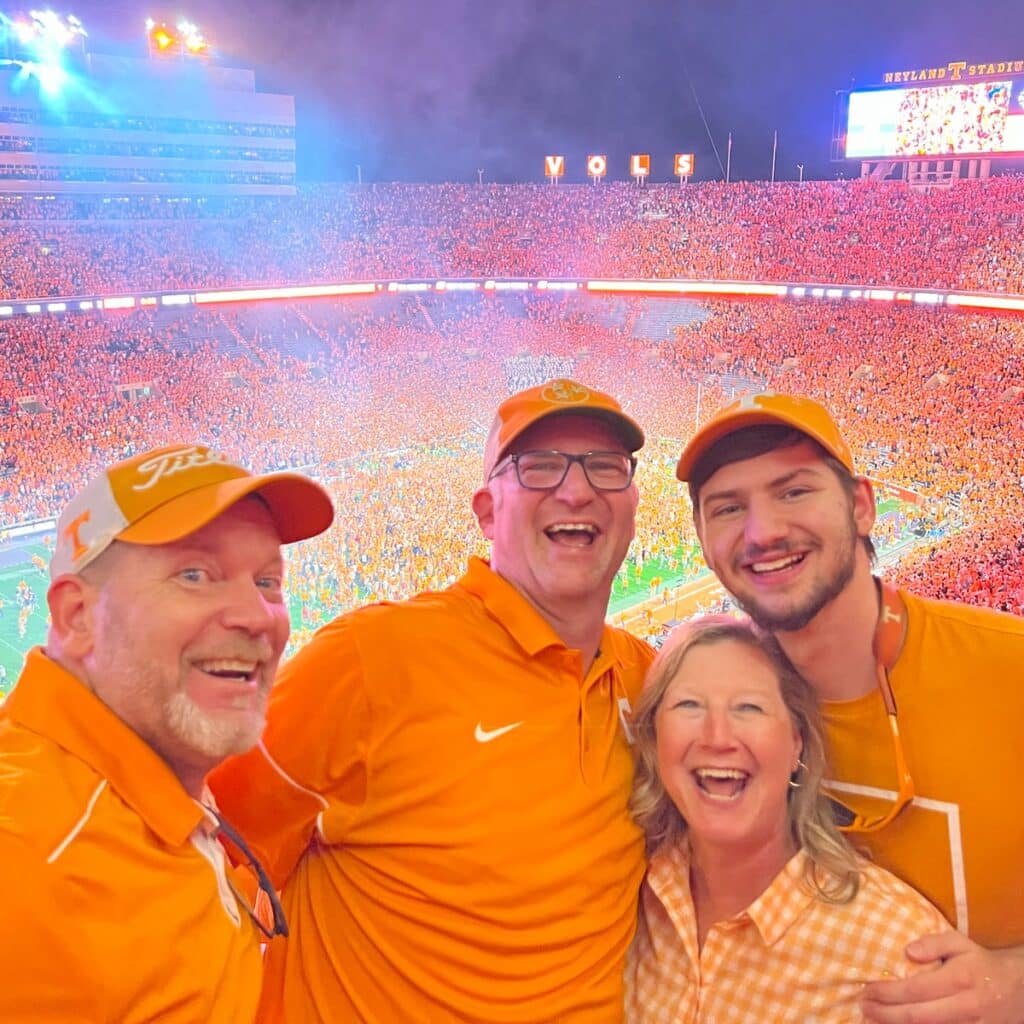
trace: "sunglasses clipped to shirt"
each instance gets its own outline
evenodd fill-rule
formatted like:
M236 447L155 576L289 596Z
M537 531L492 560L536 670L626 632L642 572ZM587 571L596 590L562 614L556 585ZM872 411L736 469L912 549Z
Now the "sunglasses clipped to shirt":
M898 710L889 678L889 672L895 664L904 643L906 615L904 602L896 590L889 585L879 582L881 600L879 620L874 637L873 648L876 664L876 680L885 708L890 730L898 782L897 798L884 811L871 815L858 814L830 793L835 820L841 831L852 833L873 833L889 825L908 806L915 796L915 789L898 726Z
M264 869L239 833L226 820L219 812L206 805L206 810L213 816L217 823L217 833L222 835L238 850L246 864L256 876L259 888L267 898L272 912L273 921L272 928L268 928L260 918L259 914L251 907L248 899L231 885L237 899L261 933L269 940L279 935L287 938L289 931L285 913L272 883Z

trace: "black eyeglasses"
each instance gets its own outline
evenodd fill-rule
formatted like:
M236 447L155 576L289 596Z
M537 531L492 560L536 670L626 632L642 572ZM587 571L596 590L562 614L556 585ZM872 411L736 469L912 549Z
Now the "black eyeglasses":
M490 475L489 480L503 473L510 467L514 467L518 482L523 488L531 490L548 490L560 487L573 463L580 464L589 483L595 490L610 491L622 491L629 487L634 477L637 461L635 456L619 452L596 451L574 454L551 450L513 453L500 462Z
M259 930L269 940L278 935L288 937L289 931L285 913L272 883L262 866L239 833L215 810L207 806L206 809L216 820L219 832L239 851L247 864L256 875L259 887L269 900L273 916L273 930L268 929L250 904L247 898L232 886L235 895Z

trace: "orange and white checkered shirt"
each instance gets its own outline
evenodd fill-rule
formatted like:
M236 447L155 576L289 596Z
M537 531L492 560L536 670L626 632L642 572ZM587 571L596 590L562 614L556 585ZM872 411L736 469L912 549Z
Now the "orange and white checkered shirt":
M626 1024L843 1024L862 1020L858 1003L864 982L907 975L917 969L904 955L905 944L925 934L950 930L950 925L921 895L879 867L863 861L861 886L853 902L838 906L821 901L803 881L806 855L799 851L753 904L731 919L714 924L708 932L702 949L698 949L696 916L689 886L689 846L685 842L654 853L642 890L639 928L629 955L626 976Z

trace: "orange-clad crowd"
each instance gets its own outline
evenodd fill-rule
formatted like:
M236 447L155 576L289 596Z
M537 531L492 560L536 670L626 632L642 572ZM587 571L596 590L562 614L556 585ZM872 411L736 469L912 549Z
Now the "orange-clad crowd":
M0 298L98 294L141 288L196 288L289 281L316 282L372 277L499 276L627 276L886 284L1024 292L1024 255L1019 240L1024 178L1008 175L923 194L893 181L655 185L642 188L622 183L595 186L503 185L322 185L301 187L295 197L271 199L162 199L146 197L118 200L0 197Z
M678 443L737 387L806 391L833 408L865 472L923 496L913 525L925 540L939 521L963 525L905 558L896 575L916 590L1019 611L1024 607L1024 556L1016 529L1024 510L1021 346L1024 321L868 302L687 302L578 295L436 295L432 293L255 306L11 318L4 325L5 372L0 383L0 412L9 424L0 447L0 526L51 516L96 466L149 446L194 436L255 467L304 466L330 481L341 512L332 532L297 549L292 589L321 607L303 627L356 604L448 584L480 545L467 500L479 478L479 452L493 409L509 391L545 377L569 375L612 391L642 419L650 437L638 477L643 495L630 565L694 542L687 508L671 468ZM891 183L806 183L803 187L713 183L683 187L316 187L288 200L170 203L141 198L120 204L4 199L0 262L8 295L83 294L145 284L190 286L429 274L682 276L868 282L1024 290L1024 247L1017 242L1024 181L1009 176L923 196ZM904 532L905 523L890 518L880 525L882 540Z

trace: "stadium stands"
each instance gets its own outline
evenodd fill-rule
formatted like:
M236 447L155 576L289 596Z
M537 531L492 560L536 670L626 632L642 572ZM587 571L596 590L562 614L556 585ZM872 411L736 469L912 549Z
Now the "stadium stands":
M479 478L479 449L492 409L522 374L556 368L615 392L649 429L638 536L622 579L624 587L648 559L662 558L685 574L701 571L683 495L671 472L682 439L734 389L752 384L811 393L834 409L866 470L878 479L921 495L921 505L883 520L883 535L920 541L894 574L922 591L1024 612L1024 490L1024 320L897 305L613 299L590 295L445 295L432 293L306 303L10 318L0 325L5 370L0 383L0 528L48 518L97 465L131 450L188 437L212 443L255 467L302 465L329 479L339 501L340 521L328 536L302 546L291 587L304 606L298 639L341 608L447 583L480 546L467 501ZM294 199L112 202L39 198L0 198L0 288L7 297L95 294L141 287L198 288L224 285L431 276L643 276L915 285L1024 293L1024 178L997 178L927 195L872 182L670 187L432 186L314 187Z
M924 194L891 181L701 184L639 188L621 183L602 186L308 186L293 198L208 200L0 198L0 218L6 222L0 241L0 298L95 294L132 288L201 288L221 285L439 276L657 277L879 284L1024 292L1024 245L1021 241L1024 178L1008 176L967 182L954 189Z

